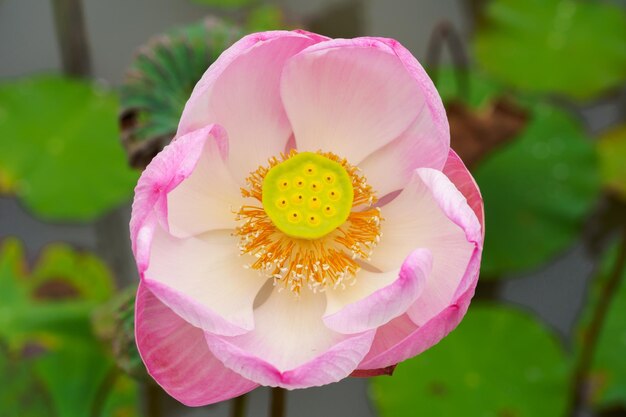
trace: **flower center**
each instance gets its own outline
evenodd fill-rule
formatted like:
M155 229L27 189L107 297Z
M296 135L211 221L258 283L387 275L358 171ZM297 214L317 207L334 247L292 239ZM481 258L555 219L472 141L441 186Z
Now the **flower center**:
M356 167L332 153L292 152L270 158L268 166L261 166L247 177L247 186L240 191L249 201L236 212L236 220L240 222L234 234L240 238L239 247L241 253L253 255L253 262L247 266L274 280L274 285L280 285L298 294L305 285L316 291L340 287L353 283L361 260L367 260L380 238L380 210L373 206L376 201L375 193Z
M274 166L266 174L262 187L262 204L268 216L279 230L292 237L304 239L317 239L330 233L346 221L352 208L354 193L350 176L340 164L319 154L303 152Z

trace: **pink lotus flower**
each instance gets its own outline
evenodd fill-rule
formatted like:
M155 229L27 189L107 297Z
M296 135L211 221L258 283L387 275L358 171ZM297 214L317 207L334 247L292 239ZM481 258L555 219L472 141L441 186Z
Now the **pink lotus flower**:
M262 385L296 389L333 383L351 375L375 375L429 348L454 329L466 312L477 281L483 241L483 207L478 188L461 161L449 147L449 129L441 99L419 62L396 41L380 38L332 39L302 31L278 31L247 35L222 54L197 84L184 110L176 139L152 160L137 184L130 229L134 252L141 277L136 304L136 340L149 373L172 396L191 407L230 399Z

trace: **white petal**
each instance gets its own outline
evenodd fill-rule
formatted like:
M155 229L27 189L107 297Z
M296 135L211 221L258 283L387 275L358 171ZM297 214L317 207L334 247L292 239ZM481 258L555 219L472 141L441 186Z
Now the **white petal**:
M355 368L368 351L375 331L366 332L354 335L344 335L333 331L326 327L322 321L322 315L325 309L326 299L321 293L314 294L307 289L303 290L299 298L289 291L279 292L276 288L265 302L255 310L255 329L248 334L231 337L217 337L206 332L207 341L211 350L228 367L245 377L263 385L280 386L287 388L301 388L335 382L348 376Z
M235 182L225 164L224 159L228 150L223 148L229 146L225 138L222 143L210 136L206 141L192 173L167 195L167 214L170 233L178 237L186 237L216 229L234 229L236 225L235 213L243 203L239 185Z
M254 328L253 309L254 299L266 280L255 271L244 268L246 260L238 255L237 239L231 235L231 231L213 231L200 236L183 239L174 238L159 227L155 233L151 250L149 267L145 272L143 278L148 287L161 301L194 326L220 334L241 334Z

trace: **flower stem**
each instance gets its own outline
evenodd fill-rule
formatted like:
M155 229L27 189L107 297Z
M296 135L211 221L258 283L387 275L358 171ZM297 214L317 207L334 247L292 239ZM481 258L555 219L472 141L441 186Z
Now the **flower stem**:
M145 401L145 409L147 417L162 417L161 407L161 403L160 399L162 391L160 387L155 384L157 383L147 382L145 387L146 393L144 397Z
M91 413L91 417L100 417L102 414L104 406L107 398L111 392L114 386L116 381L120 374L120 372L116 365L112 365L104 379L101 383L96 393L95 398L92 404Z
M231 414L230 412L231 417L245 417L246 408L247 402L247 396L248 395L244 394L240 396L235 398L231 402Z
M286 413L286 391L281 388L277 387L271 389L270 413L270 417L285 417Z
M80 77L89 77L91 74L91 63L86 28L81 0L52 0L54 12L56 30L58 42L61 52L62 64L63 70L66 75Z
M588 385L589 375L601 332L611 304L615 296L626 266L626 227L623 227L621 234L620 244L616 260L608 280L602 289L599 299L595 306L592 316L591 321L585 336L585 340L582 346L578 362L574 371L572 383L572 393L569 411L568 415L576 416L581 407L587 405L588 397Z

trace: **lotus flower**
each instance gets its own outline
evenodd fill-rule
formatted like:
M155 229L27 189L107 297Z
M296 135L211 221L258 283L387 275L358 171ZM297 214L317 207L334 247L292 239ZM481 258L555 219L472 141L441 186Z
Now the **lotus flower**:
M192 407L236 397L260 385L295 389L330 384L352 375L365 376L387 372L393 366L428 349L455 328L465 314L477 283L483 238L483 204L475 183L458 156L449 148L449 128L440 97L419 62L395 40L380 38L332 39L304 31L274 31L248 35L226 50L200 79L185 107L175 139L147 166L136 187L130 228L133 247L141 279L136 302L136 338L140 354L151 376L173 397Z

